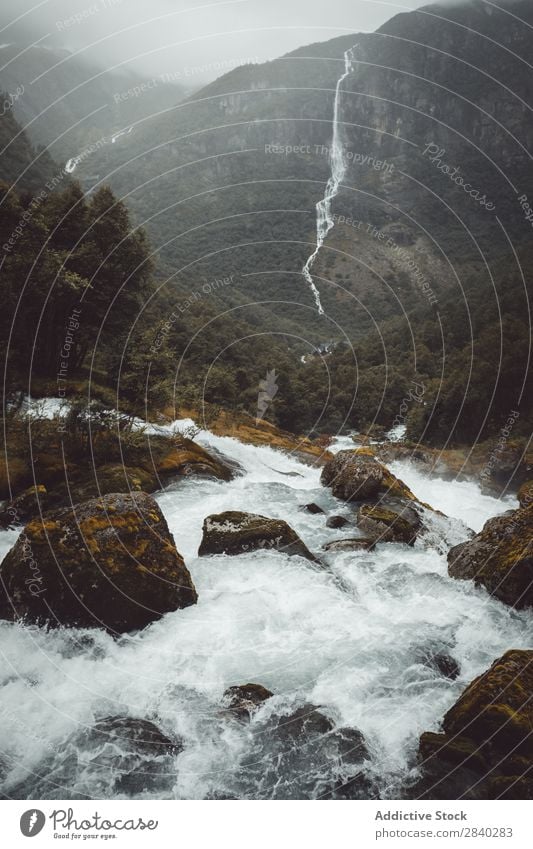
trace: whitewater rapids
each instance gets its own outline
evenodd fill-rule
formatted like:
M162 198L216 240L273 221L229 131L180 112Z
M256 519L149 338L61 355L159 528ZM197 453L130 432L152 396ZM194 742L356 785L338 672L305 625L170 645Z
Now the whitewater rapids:
M112 798L110 774L78 744L80 732L102 717L120 714L154 721L168 737L178 736L185 742L158 790L136 793L139 798L285 798L314 795L308 787L339 778L335 761L297 759L280 770L267 735L255 734L271 713L288 714L303 702L316 705L339 726L358 728L365 736L372 759L367 766L383 797L394 797L414 761L420 732L437 729L439 721L467 684L506 649L530 647L532 614L513 611L470 583L449 579L442 546L379 544L374 551L324 553L322 544L354 533L326 528L324 516L301 511L301 506L313 500L329 512L350 515L350 509L319 484L320 472L279 451L204 433L197 440L239 463L245 473L228 483L204 479L184 478L156 496L199 592L198 605L169 614L140 633L115 640L97 629L50 630L0 622L0 774L4 796L26 793L34 798ZM277 552L259 551L234 557L197 557L205 516L231 508L286 519L327 568ZM470 520L473 527L516 504L483 496L475 484L458 484L423 477L405 462L394 468L423 500ZM249 682L261 683L276 694L256 714L251 724L238 723L221 714L221 697L226 687ZM450 653L460 665L460 678L451 682L422 662L428 651ZM446 536L447 545L464 540L469 532L458 518L435 522L435 538ZM1 555L13 544L17 532L0 533ZM33 775L46 764L46 787Z

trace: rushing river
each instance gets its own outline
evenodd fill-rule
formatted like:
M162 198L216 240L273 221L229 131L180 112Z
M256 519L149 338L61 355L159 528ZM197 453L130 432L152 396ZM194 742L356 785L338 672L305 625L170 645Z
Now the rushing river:
M325 553L321 546L354 533L326 528L325 518L299 509L312 500L329 512L349 516L352 510L319 484L320 472L280 452L202 433L198 441L217 449L240 464L245 473L229 483L189 477L156 496L193 577L199 596L198 605L167 615L141 633L116 640L104 632L92 630L54 630L0 623L0 770L4 795L67 798L152 795L157 798L297 798L318 795L330 783L347 777L327 749L281 758L267 731L270 715L287 715L304 703L316 705L340 727L357 728L364 734L371 757L364 768L381 795L393 797L413 764L420 732L433 729L467 683L507 649L531 646L531 613L514 612L469 583L447 578L445 547L468 537L460 516L477 530L487 518L516 505L482 495L476 485L440 481L422 476L406 462L393 467L421 499L458 518L435 518L430 537L413 548L399 544L379 544L374 551ZM162 763L160 780L117 793L103 752L94 752L83 733L99 718L119 714L150 719L169 737L182 738L184 750ZM197 557L204 517L231 508L285 519L325 564L320 567L300 558L264 551L232 557ZM275 692L248 724L227 717L221 709L222 694L229 685L257 682ZM460 676L453 682L423 662L434 651L452 655L460 666ZM18 534L10 531L0 535L3 556Z

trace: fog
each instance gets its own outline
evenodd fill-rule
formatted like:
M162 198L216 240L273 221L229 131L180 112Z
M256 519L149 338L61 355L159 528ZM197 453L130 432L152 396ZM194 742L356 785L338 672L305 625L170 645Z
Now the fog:
M302 45L357 31L372 31L398 12L409 11L423 5L419 0L401 0L397 2L382 0L40 0L2 0L0 15L0 43L32 44L37 42L44 47L61 47L77 52L79 56L105 67L121 67L148 75L165 73L176 74L183 78L192 69L197 80L214 79L227 67L249 61L265 61Z

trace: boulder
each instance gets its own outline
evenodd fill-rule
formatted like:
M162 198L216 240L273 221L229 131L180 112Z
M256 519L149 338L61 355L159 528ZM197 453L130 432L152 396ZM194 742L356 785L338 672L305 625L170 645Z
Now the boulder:
M162 478L172 476L189 476L194 475L214 478L226 481L231 480L234 476L234 470L219 457L212 456L206 449L187 438L171 439L165 437L158 436L150 438L150 456L155 472Z
M510 650L470 684L443 719L441 733L426 733L421 736L419 754L422 776L413 791L412 797L484 799L533 799L533 777L530 767L533 760L533 650Z
M147 793L168 799L176 782L176 757L185 747L180 739L171 739L153 722L139 718L118 715L102 718L93 726L77 732L61 744L57 751L46 758L32 770L29 776L11 791L17 798L57 798L63 788L69 788L70 799L85 798L92 792L91 798L140 797Z
M37 485L29 488L13 499L0 511L0 527L7 528L16 526L24 523L34 516L37 515L45 509L47 500L47 491L45 486L41 485Z
M413 545L422 526L422 522L416 510L404 501L388 499L376 505L363 505L359 508L357 524L360 530L376 542L400 542Z
M299 509L308 512L312 514L324 514L325 512L320 506L312 502L303 506Z
M362 537L356 537L354 538L348 538L332 541L324 545L323 549L328 552L365 550L372 549L376 540Z
M122 633L142 628L166 613L196 603L197 595L191 578L157 503L146 493L111 494L50 513L29 523L0 566L0 618L12 620L19 619L52 626L104 627L110 631Z
M533 480L529 480L523 484L518 491L517 496L519 503L520 507L525 508L529 506L533 503Z
M361 501L376 500L385 495L392 497L402 497L411 500L416 500L414 495L404 483L398 479L383 465L376 458L370 449L341 450L324 466L321 476L321 483L326 486L330 486L334 496L346 501Z
M326 522L326 526L330 528L337 529L344 527L347 524L349 524L349 520L343 516L339 515L329 516Z
M529 506L512 511L487 521L482 530L471 539L452 548L448 554L448 571L451 577L462 579L471 579L478 585L484 586L492 595L505 603L519 609L533 606L533 502Z
M335 728L333 722L317 707L311 704L304 704L288 715L273 715L257 726L257 735L262 745L255 754L255 762L268 780L267 787L276 787L274 798L291 799L345 799L368 798L372 795L369 783L363 771L364 762L369 760L367 745L361 732L351 728Z
M260 549L276 550L291 555L298 555L316 562L315 558L291 527L285 521L237 511L227 511L222 513L210 515L204 520L203 535L199 550L199 555L219 554L236 555Z
M224 692L223 697L227 711L239 719L250 719L252 715L261 704L273 696L273 693L261 685L252 683L230 687Z
M425 662L428 667L432 668L444 677L454 681L460 674L460 668L458 663L451 655L443 653L436 653L434 654L430 654L425 658Z
M295 740L302 737L318 735L323 735L333 730L334 726L333 722L323 714L319 710L316 706L309 704L305 704L288 715L274 717L276 733L279 739L288 740L286 739Z

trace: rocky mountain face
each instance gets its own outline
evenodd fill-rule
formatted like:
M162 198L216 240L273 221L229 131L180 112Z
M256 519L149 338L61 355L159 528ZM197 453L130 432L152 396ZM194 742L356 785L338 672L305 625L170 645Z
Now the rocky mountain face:
M283 327L288 316L325 335L338 335L338 328L315 321L312 295L299 272L315 241L315 204L322 196L328 175L336 83L345 69L344 52L351 49L351 70L342 84L339 99L339 137L345 157L346 175L332 209L336 223L314 269L328 315L354 335L371 326L371 318L379 320L419 307L431 316L444 294L471 277L493 297L501 263L508 269L530 233L520 198L533 196L529 149L533 131L527 55L531 55L533 13L527 1L496 8L474 0L455 6L428 6L416 12L398 15L376 33L350 35L301 49L272 62L235 69L178 106L146 122L119 147L99 151L78 173L96 170L127 198L138 220L144 222L176 292L189 293L199 282L234 273L233 285L216 292L214 301L229 306L249 299L295 301L303 307L269 307Z

